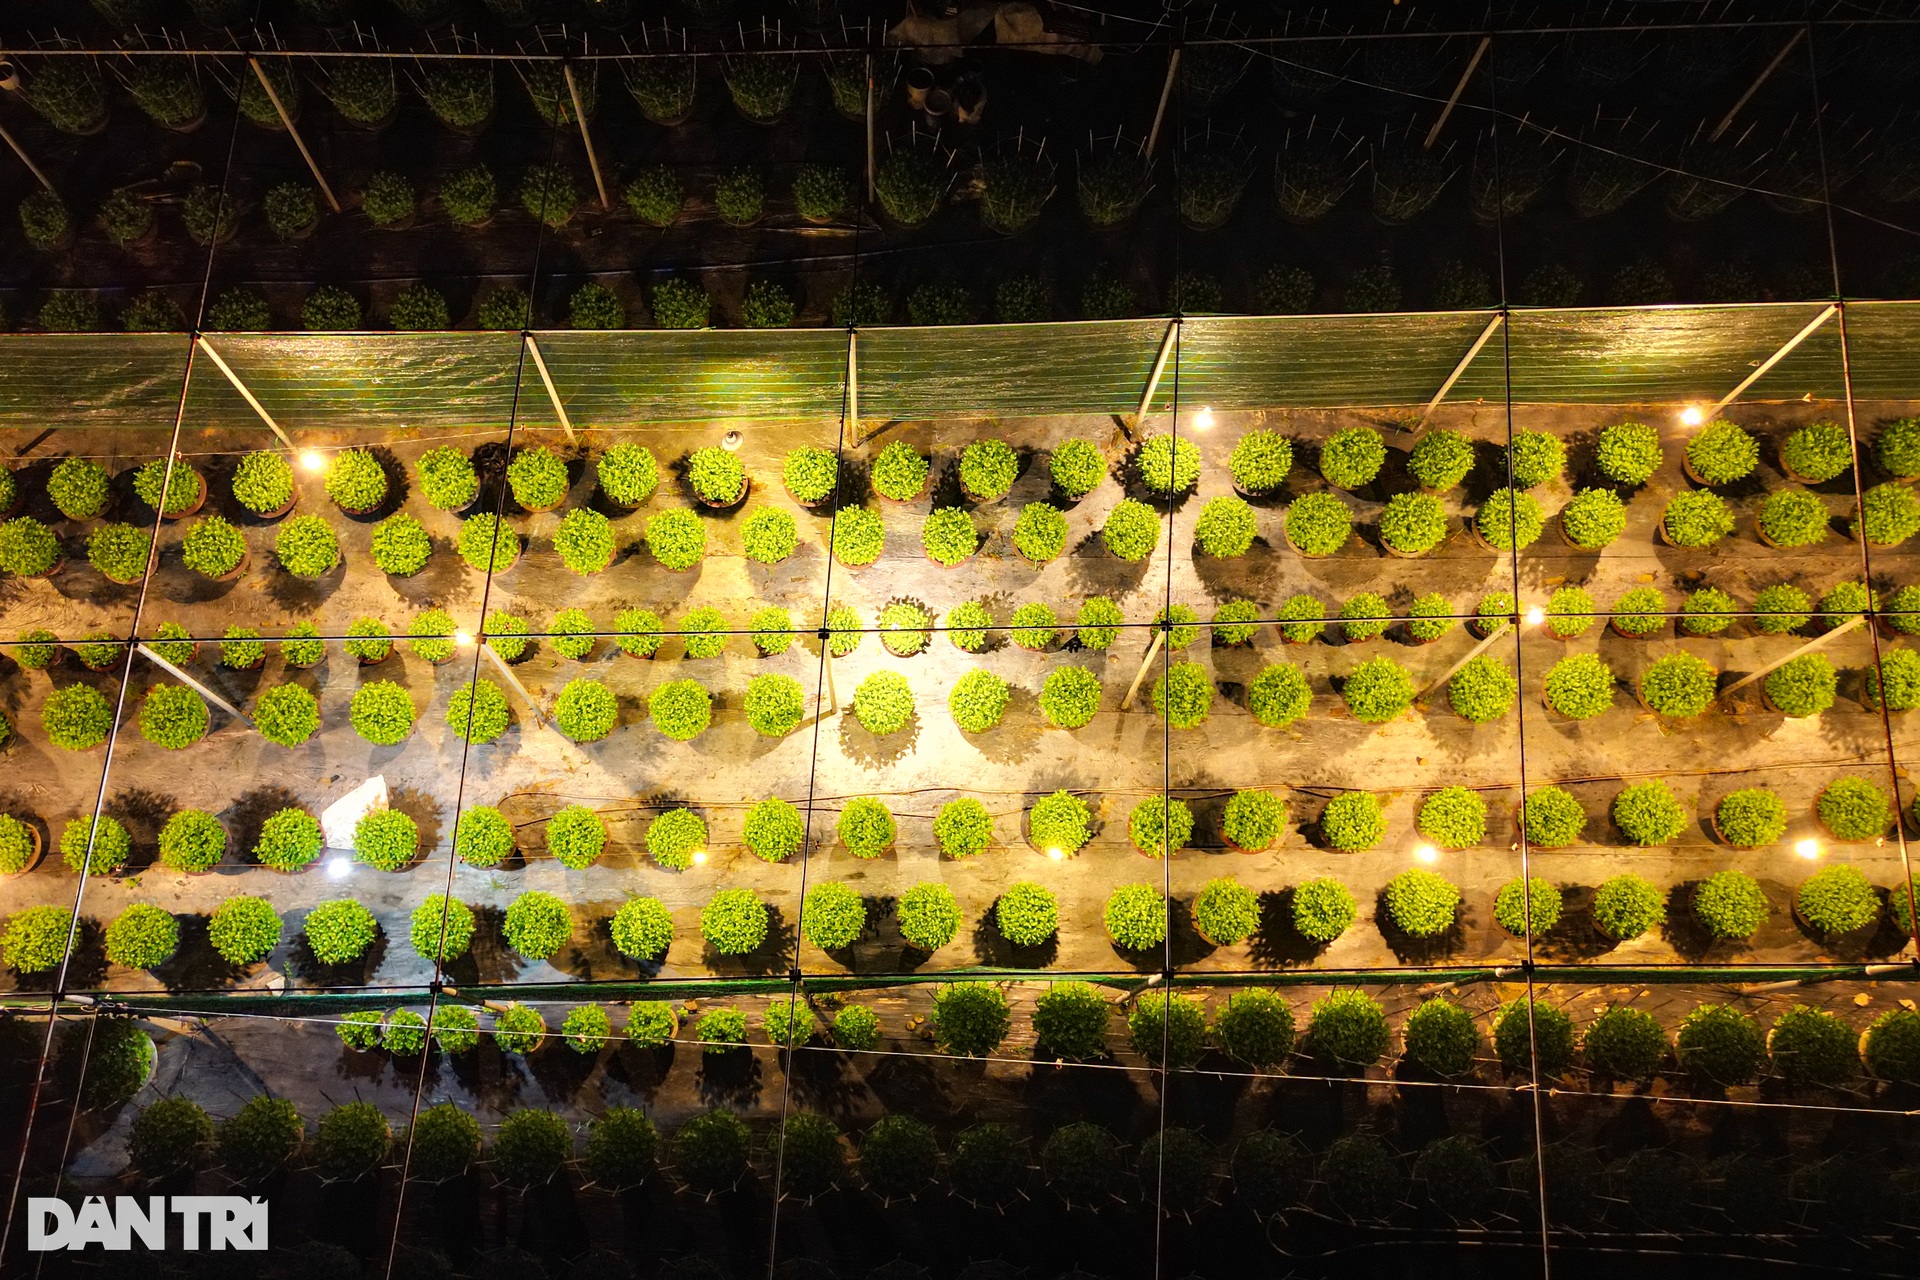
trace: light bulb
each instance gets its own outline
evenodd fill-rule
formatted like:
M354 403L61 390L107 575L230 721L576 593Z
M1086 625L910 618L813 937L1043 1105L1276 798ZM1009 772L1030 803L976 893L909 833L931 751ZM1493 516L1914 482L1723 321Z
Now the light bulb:
M455 644L460 647L471 647L475 642L475 637L473 633L464 629L457 629L453 637Z
M1194 417L1191 425L1198 430L1208 430L1214 425L1214 415L1210 407L1204 405Z
M1536 606L1529 609L1525 617L1527 624L1531 626L1539 626L1545 621L1545 611L1541 608Z
M1418 861L1431 864L1437 861L1439 855L1437 849L1430 845L1423 844L1414 849L1414 856Z
M324 471L327 467L327 461L325 455L317 450L308 449L300 455L301 466L308 471L317 473Z
M1682 424L1689 426L1697 426L1704 420L1704 412L1698 406L1688 406L1680 412L1679 419Z
M707 853L703 850L695 850L690 857L693 864L698 865L704 864L707 860Z
M329 878L337 880L344 878L350 873L352 864L346 857L334 857L327 862L326 869Z
M1811 838L1799 840L1794 846L1794 850L1797 855L1806 859L1814 859L1820 856L1821 850L1819 842Z
M1054 845L1046 850L1046 854L1050 859L1058 861L1064 859L1065 854L1063 849Z

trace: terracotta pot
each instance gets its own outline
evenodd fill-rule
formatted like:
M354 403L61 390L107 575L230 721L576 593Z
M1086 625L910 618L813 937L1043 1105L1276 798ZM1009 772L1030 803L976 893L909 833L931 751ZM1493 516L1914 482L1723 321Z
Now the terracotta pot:
M1238 845L1223 834L1222 839L1226 848L1235 852L1245 855L1264 853L1270 851L1278 841L1278 837L1262 849L1249 849Z
M251 565L251 549L243 552L242 560L231 570L221 575L210 575L213 581L231 581L243 575Z
M286 502L279 507L267 512L251 512L258 519L264 521L272 521L280 519L292 511L299 501L300 494L296 487Z
M197 493L193 502L187 507L177 513L169 514L163 511L162 520L177 521L197 514L204 504L207 496L207 487L204 476L195 470L194 474L197 484ZM161 502L164 507L164 494Z
M1609 618L1608 629L1621 638L1631 640L1649 640L1665 637L1667 623L1664 617L1658 629L1645 635L1637 635L1621 630L1614 620Z
M516 497L515 501L529 514L539 514L553 511L565 503L567 495L563 493L560 497L550 504L538 506L529 506Z
M718 501L708 499L695 492L696 501L709 508L719 510L727 510L738 506L746 500L752 489L751 478L743 475L740 492L730 500Z
M37 825L33 823L25 823L33 845L24 865L17 872L9 873L15 875L24 875L34 870L38 865L45 853L45 842Z

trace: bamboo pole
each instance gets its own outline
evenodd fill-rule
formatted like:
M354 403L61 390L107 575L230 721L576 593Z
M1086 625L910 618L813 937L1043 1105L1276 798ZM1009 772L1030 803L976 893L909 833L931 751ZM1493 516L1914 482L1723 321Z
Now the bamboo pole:
M52 193L57 194L50 180L9 130L0 125L0 137L22 162L44 189Z
M1711 422L1723 410L1829 320L1838 314L1838 304L1829 304L1810 322L1758 366L1730 392L1705 412L1705 421Z
M1156 630L1152 641L1134 678L1120 704L1120 710L1125 711L1129 710L1132 702L1150 667L1158 655L1165 641L1166 629L1163 627Z
M1477 68L1490 47L1491 39L1489 35L1483 36L1440 114L1427 135L1423 144L1423 149L1431 149Z
M1144 420L1173 351L1181 322L1177 316L1169 322L1135 416L1136 423Z
M196 335L195 342L197 348L204 353L244 400L273 432L290 453L297 457L298 450L290 438L235 372L211 345L203 335Z
M491 660L498 672L520 696L526 704L535 722L542 727L546 727L547 723L545 716L538 704L510 667L484 640L484 638L476 641L480 646L482 654Z
M1495 313L1481 333L1444 381L1435 395L1428 403L1414 429L1417 430L1424 426L1433 413L1504 322L1505 312Z
M570 63L562 63L562 71L596 185L603 210L610 210L612 206L607 186L596 154L583 103Z
M529 353L558 420L565 433L570 444L578 443L575 431L539 348L531 331L523 335Z
M1784 61L1789 54L1806 35L1806 27L1797 28L1787 42L1728 111L1709 136L1709 142L1717 142L1733 122L1739 113Z
M1757 681L1796 658L1818 649L1839 637L1864 624L1866 620L1865 615L1857 615L1841 625L1795 649L1783 657L1758 669L1720 692L1718 698L1723 701L1740 689Z
M252 720L231 703L203 683L174 664L161 657L146 642L140 642L135 645L138 652L173 676L194 689L205 698L251 729L257 729Z
M333 212L337 213L342 210L342 205L321 170L270 80L257 56L249 56L248 63L283 125L304 159Z
M1181 48L1175 47L1171 53L1166 76L1156 110L1153 122L1144 150L1145 154L1150 157L1155 153L1166 111L1175 82L1177 71L1181 57Z

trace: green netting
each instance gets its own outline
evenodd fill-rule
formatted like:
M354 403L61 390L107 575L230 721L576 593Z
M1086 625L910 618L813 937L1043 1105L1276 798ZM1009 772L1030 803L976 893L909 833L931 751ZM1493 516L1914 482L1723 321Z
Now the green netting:
M1904 400L1920 398L1920 302L1866 302L1849 304L1846 317L1847 346L1854 394L1857 400Z
M487 428L505 431L513 412L514 381L519 358L519 335L492 333L409 333L387 334L213 335L208 342L282 427L292 433L300 428L389 432L402 429ZM261 422L212 361L204 356L196 357L185 422L187 427L257 428Z
M1492 318L1485 312L1268 317L1211 317L1184 321L1179 344L1179 393L1182 403L1243 410L1284 405L1309 407L1425 405L1472 347ZM1483 348L1450 394L1450 400L1498 399L1503 395L1500 348L1496 339ZM1170 379L1155 398L1158 409L1170 405Z
M944 415L1025 415L1049 413L1118 413L1136 410L1168 324L1165 319L1002 326L956 326L862 330L858 339L859 414L863 420L920 418Z
M847 336L843 330L582 331L538 333L535 340L576 428L725 418L838 420L843 410ZM520 425L559 425L531 359L521 373Z
M173 430L190 341L184 334L61 334L57 335L12 335L4 338L4 355L0 357L0 422L9 427L35 429L79 424L83 417L87 426Z
M1512 397L1518 403L1633 403L1722 398L1826 308L1824 302L1744 306L1698 306L1570 311L1518 311L1509 318ZM1743 395L1747 400L1843 399L1839 325L1830 319Z

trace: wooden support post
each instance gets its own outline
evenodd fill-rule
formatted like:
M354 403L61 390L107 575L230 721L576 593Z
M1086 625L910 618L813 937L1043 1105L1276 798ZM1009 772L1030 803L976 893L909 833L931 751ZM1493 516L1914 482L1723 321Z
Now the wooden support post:
M1820 648L1865 623L1865 615L1858 615L1790 652L1785 656L1764 666L1729 686L1718 694L1718 699L1724 701L1737 691L1761 679L1773 671L1800 656Z
M135 645L138 652L173 676L194 689L205 698L251 729L256 729L253 721L236 707L200 681L174 664L161 657L145 642L140 642Z
M477 639L482 654L491 660L498 672L520 696L529 709L535 722L542 727L546 727L546 718L538 704L506 662L482 639Z
M1175 47L1171 53L1167 72L1151 129L1145 144L1144 152L1149 158L1155 153L1166 111L1175 83L1177 71L1181 57L1181 48Z
M1803 27L1796 30L1787 42L1728 111L1708 137L1710 142L1717 142L1731 125L1739 113L1784 61L1789 54L1807 34Z
M1416 694L1415 701L1420 702L1442 687L1465 666L1484 653L1512 629L1512 622L1503 620L1500 626L1474 646L1458 661Z
M870 53L866 59L867 82L865 115L867 199L870 206L877 201L875 129L875 92L873 59Z
M1165 641L1166 632L1164 628L1155 630L1154 637L1134 678L1120 704L1120 710L1125 711L1129 710L1132 702L1150 667L1159 654Z
M257 56L249 56L248 63L283 125L304 159L333 212L341 212L342 205L326 179L271 82Z
M1425 426L1426 422L1505 321L1504 312L1494 314L1478 337L1448 376L1434 396L1427 404L1415 426L1415 431Z
M50 180L9 130L0 126L0 137L16 155L46 191L57 193Z
M530 355L558 420L571 445L577 443L575 432L557 389L531 331L522 334Z
M273 432L287 450L297 459L298 451L291 439L228 364L210 344L204 336L196 336L195 343L199 351L205 354L244 400Z
M857 442L859 429L858 375L857 354L857 331L850 329L848 334L847 367L846 375L847 381L846 399L847 409L847 434Z
M1181 323L1180 318L1176 317L1170 321L1157 354L1135 416L1136 423L1144 421L1170 358L1174 350Z
M1490 47L1491 35L1482 38L1475 50L1440 114L1427 135L1423 144L1423 149L1431 149L1477 68Z
M833 671L831 648L831 637L822 640L822 665L830 712L837 713L839 709Z
M1705 412L1704 421L1711 422L1729 405L1829 320L1838 314L1838 304L1829 304L1813 320L1758 366L1737 386Z
M583 101L570 63L562 63L563 75L594 178L603 210L611 210L612 206L607 186L596 154L587 119Z

